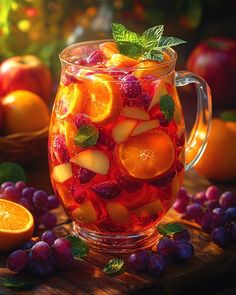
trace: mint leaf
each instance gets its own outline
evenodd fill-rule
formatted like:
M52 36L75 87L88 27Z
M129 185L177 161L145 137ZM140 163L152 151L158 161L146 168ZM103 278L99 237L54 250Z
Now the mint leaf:
M184 43L185 43L187 42L183 40L178 38L172 37L161 37L159 42L158 49L162 49L178 45Z
M225 121L236 122L236 112L230 111L225 111L220 114L220 118Z
M162 235L165 236L175 234L175 233L183 231L183 227L180 224L176 223L168 223L164 224L159 224L157 227L158 232Z
M70 242L71 243L72 251L73 256L78 258L83 257L85 257L89 252L89 248L87 244L80 238L75 236L70 235L66 237Z
M163 61L164 58L162 52L156 50L152 50L152 51L144 53L143 58L142 56L142 60L150 60L159 61L159 62Z
M171 96L167 95L162 95L160 99L160 109L164 115L167 121L170 122L172 120L174 113L175 109L175 105L173 100Z
M0 285L7 287L23 289L29 289L33 287L33 283L29 281L25 281L21 279L23 278L13 277L13 276L11 277L0 277Z
M104 273L109 275L118 273L122 268L124 264L124 260L119 258L114 258L110 260L109 261L105 266L103 269L103 271Z
M96 144L98 139L99 133L96 127L91 125L85 125L80 127L78 132L75 138L75 144L82 148L85 148Z
M154 27L153 27L146 30L142 35L145 39L146 41L145 48L150 50L156 47L158 47L159 41L160 40L164 30L164 26L163 25L159 25Z
M14 183L18 181L26 181L27 179L27 177L24 169L23 168L23 167L16 163L12 162L4 162L0 163L0 185L4 182L9 181L14 182Z

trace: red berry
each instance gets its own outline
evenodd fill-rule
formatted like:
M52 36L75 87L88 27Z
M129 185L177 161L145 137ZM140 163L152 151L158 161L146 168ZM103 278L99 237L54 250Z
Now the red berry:
M82 126L91 124L91 121L89 117L87 117L89 116L83 113L78 113L80 114L76 114L74 117L74 121L77 128L78 129Z
M139 81L134 75L128 74L121 80L121 93L125 96L129 98L133 98L138 96L141 92L142 91L142 87Z
M105 181L107 182L100 183L91 187L92 192L93 191L99 196L105 199L113 199L119 196L121 192L121 190L120 186L117 182L113 181Z
M89 55L87 59L87 63L93 65L100 64L104 62L105 58L103 51L100 50L96 50L94 51Z
M114 149L116 144L111 136L107 131L103 130L100 129L99 131L99 135L97 143L105 147L109 150L113 150Z
M121 188L130 193L134 192L142 188L143 184L144 183L136 182L131 180L125 176L124 175L120 175L117 177L117 181L121 187Z
M69 159L68 149L67 149L65 136L62 134L55 136L55 138L53 144L53 150L56 158L61 164L64 163L69 162L70 157Z

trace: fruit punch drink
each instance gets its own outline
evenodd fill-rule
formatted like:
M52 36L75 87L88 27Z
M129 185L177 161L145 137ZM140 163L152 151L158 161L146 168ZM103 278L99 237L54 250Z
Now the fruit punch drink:
M172 205L183 180L185 161L185 125L181 107L174 82L175 74L174 69L177 55L173 49L164 50L162 61L147 60L141 61L120 53L115 43L111 41L95 41L73 45L64 50L60 56L62 63L62 75L53 110L51 121L49 144L49 159L52 184L66 211L74 221L74 229L94 247L107 251L126 251L150 245L154 239L155 227Z

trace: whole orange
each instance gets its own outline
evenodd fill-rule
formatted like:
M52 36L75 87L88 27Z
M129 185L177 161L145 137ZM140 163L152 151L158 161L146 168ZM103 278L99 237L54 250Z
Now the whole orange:
M220 119L215 118L212 122L211 130L209 136L208 143L205 151L199 162L196 164L195 168L199 174L204 176L210 179L220 181L224 181L236 179L236 122L227 122Z
M25 90L18 90L10 93L2 99L2 104L4 111L5 116L4 129L5 133L8 134L23 132L30 132L42 129L48 125L50 116L48 108L45 102L37 95L29 91Z

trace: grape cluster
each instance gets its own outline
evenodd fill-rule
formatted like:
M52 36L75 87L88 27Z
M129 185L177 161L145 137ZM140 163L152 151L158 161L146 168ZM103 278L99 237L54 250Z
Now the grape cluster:
M45 231L41 237L41 241L35 242L32 240L22 245L21 249L15 251L10 254L7 259L7 266L11 271L18 272L22 272L29 273L35 275L44 277L50 275L56 270L65 270L74 262L74 258L72 254L72 250L70 241L63 237L57 239L52 231Z
M26 183L21 181L14 183L8 181L3 183L0 188L0 198L19 203L31 212L34 218L35 232L41 224L45 229L49 229L53 228L56 224L57 220L56 216L49 211L59 207L59 202L58 198L54 195L48 195L45 191L41 190L37 190L34 188L26 185Z
M219 190L216 186L209 186L206 191L199 192L192 196L188 194L184 188L181 188L178 194L178 197L173 206L174 209L179 213L183 214L183 218L193 220L200 225L203 231L210 234L212 241L221 247L225 247L232 241L236 241L236 195L229 191L227 191L221 194Z
M190 241L191 236L188 230L184 229L180 232L176 233L171 236L166 236L161 238L157 244L156 252L152 252L147 250L143 250L132 254L129 257L129 264L131 268L138 272L141 271L147 271L151 275L155 276L159 276L165 269L167 264L172 261L180 262L182 263L187 261L192 258L194 254L194 250L193 246Z

